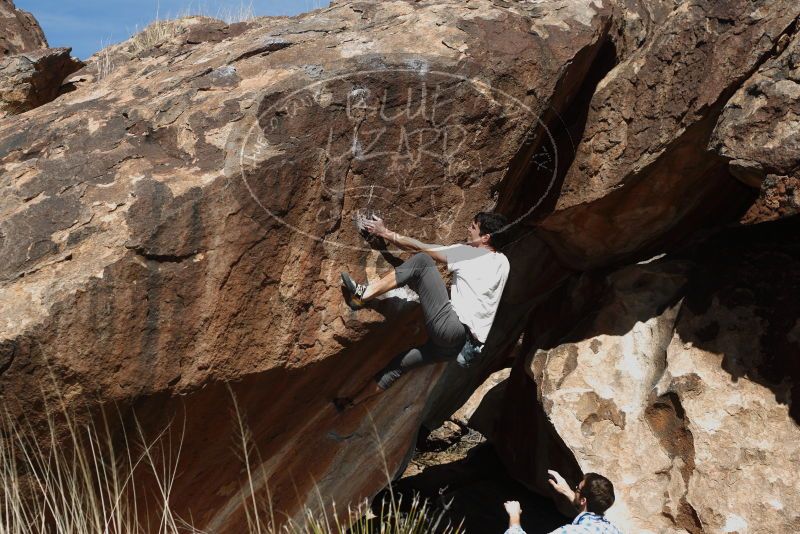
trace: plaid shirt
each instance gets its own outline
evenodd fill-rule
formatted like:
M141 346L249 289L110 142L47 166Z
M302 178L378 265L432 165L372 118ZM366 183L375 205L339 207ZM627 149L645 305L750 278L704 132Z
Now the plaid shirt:
M590 512L583 512L576 517L572 524L561 527L552 532L551 534L621 534L623 533L601 515L594 514ZM508 529L504 534L526 534L519 526L515 526Z

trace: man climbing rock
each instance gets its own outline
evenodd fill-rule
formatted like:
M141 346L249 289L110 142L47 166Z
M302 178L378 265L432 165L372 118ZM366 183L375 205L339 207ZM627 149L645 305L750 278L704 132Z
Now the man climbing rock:
M341 274L349 307L355 310L362 308L370 301L392 289L407 285L418 294L429 339L424 345L401 352L368 384L354 396L337 398L334 402L339 410L355 405L386 390L406 371L424 365L456 359L462 351L473 352L480 351L491 328L509 272L508 258L496 250L496 234L507 225L506 220L501 214L481 212L476 214L468 228L468 237L466 243L447 246L425 243L389 230L380 218L369 219L362 222L366 231L400 248L415 254L384 277L370 284L358 284L346 273ZM446 264L448 271L454 274L449 298L445 283L436 267L435 262Z

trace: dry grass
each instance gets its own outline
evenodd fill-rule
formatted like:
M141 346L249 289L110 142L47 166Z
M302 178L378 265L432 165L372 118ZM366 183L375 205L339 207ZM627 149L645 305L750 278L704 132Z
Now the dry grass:
M48 408L46 413L48 436L44 443L38 440L30 423L13 419L5 413L0 426L0 534L39 534L43 533L76 534L143 533L154 534L202 533L186 519L178 516L171 508L171 490L179 474L184 425L176 433L169 427L164 428L153 438L146 438L144 431L134 417L135 435L112 436L111 426L105 415L97 422L79 423L62 406L58 409ZM448 525L442 512L434 513L426 502L416 499L407 507L390 492L391 498L382 503L380 515L373 515L366 503L344 509L323 505L323 497L318 494L321 512L307 509L299 521L283 518L277 521L268 492L265 498L257 498L253 490L255 473L253 455L258 456L234 396L232 417L239 439L236 448L244 464L251 490L243 501L251 534L418 534L432 532L459 534L461 528ZM155 486L156 510L148 509L151 522L142 525L138 507L146 490L149 496ZM141 483L144 477L148 480L146 487ZM218 488L208 488L208 492L216 492Z
M140 53L150 50L167 42L177 35L180 31L180 26L175 21L167 20L159 20L157 19L142 30L136 33L131 39L130 45L133 53Z
M238 7L232 7L230 6L223 9L219 9L215 17L225 21L225 22L229 24L248 21L254 18L254 13L252 1L248 3L242 2L241 1Z
M169 41L182 31L181 19L196 16L203 16L222 20L229 24L254 19L254 13L252 1L248 2L240 1L239 6L221 5L212 6L205 2L201 2L195 5L191 2L181 11L175 15L167 14L163 19L157 6L154 21L142 30L135 28L133 37L131 39L130 48L133 53L140 53L161 45Z
M114 69L115 65L111 53L111 48L108 43L104 44L101 40L101 50L98 59L96 63L97 79L99 81L109 76Z
M168 13L163 16L158 5L153 22L141 29L137 25L134 29L127 48L130 53L137 54L148 51L155 47L163 45L182 32L183 28L180 20L189 17L207 17L221 20L229 24L248 21L255 18L255 14L252 0L247 1L241 0L238 6L232 6L219 0L189 0L183 9L175 13ZM329 0L306 0L307 10L316 10L325 7L329 4Z

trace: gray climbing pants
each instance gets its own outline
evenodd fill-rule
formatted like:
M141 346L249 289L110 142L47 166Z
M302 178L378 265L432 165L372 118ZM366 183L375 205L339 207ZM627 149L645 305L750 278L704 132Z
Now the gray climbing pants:
M450 301L446 285L438 271L432 257L425 253L418 253L394 269L398 286L407 285L418 294L428 335L428 341L423 345L400 353L382 370L376 375L375 379L381 389L387 389L408 370L425 365L456 359L467 339L467 327L462 324Z

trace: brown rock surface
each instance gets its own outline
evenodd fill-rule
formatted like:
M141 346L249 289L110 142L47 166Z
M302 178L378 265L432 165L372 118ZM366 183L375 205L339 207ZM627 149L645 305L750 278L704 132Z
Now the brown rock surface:
M82 67L83 63L70 56L70 48L48 48L16 55L0 59L0 119L13 114L19 114L54 100L62 90L61 85L65 78Z
M708 144L726 103L747 79L779 57L777 43L795 35L796 2L551 0L533 3L480 0L467 2L347 2L296 17L261 18L229 25L202 16L157 23L140 34L97 54L70 79L74 90L50 103L0 122L0 389L10 411L35 417L42 412L38 386L54 376L70 407L120 406L129 431L135 414L149 434L186 417L180 475L171 490L174 510L209 532L241 532L246 520L242 505L248 492L227 385L232 389L260 456L253 459L261 498L269 491L276 509L297 518L303 505L318 506L317 492L343 505L373 495L405 465L421 422L445 418L509 358L560 340L604 288L571 272L639 257L739 219L757 195L731 171L731 158ZM350 221L360 208L379 209L393 228L430 241L459 242L474 211L496 207L524 223L508 234L512 273L481 365L469 372L433 367L416 371L364 411L335 414L329 399L355 390L400 350L424 338L417 310L405 300L393 296L356 315L343 304L338 271L348 270L361 280L386 272L395 257L366 247ZM550 424L520 361L506 384L525 444L505 449L505 459L526 474L541 467L541 449L567 474L588 465L569 450L591 450L582 431ZM728 521L694 490L684 457L652 438L673 471L652 474L654 493L671 484L669 499L646 493L660 507L650 524L628 505L619 512L635 525L692 525L691 506L711 531ZM643 384L612 375L574 409L591 432L609 431L609 443L640 444L614 430L633 418L607 400L617 387L640 412L658 403L645 404ZM660 307L642 335L648 351L682 323ZM649 311L681 286L636 287L628 290L638 307ZM793 438L788 414L762 394L777 432ZM753 462L753 476L798 465L790 455L779 463ZM633 358L632 372L659 374L644 352ZM540 374L554 396L572 394L543 368ZM761 514L767 527L786 527L788 511ZM563 372L582 360L555 347ZM706 351L701 355L713 380L725 376ZM600 467L614 466L615 455L593 457ZM726 476L727 456L708 463ZM687 431L678 424L665 433L683 439ZM739 380L742 387L759 380L748 374ZM585 351L589 337L570 341ZM661 425L656 412L646 424Z
M47 41L38 23L30 13L16 8L12 0L0 0L0 57L31 51L47 47Z
M510 369L506 368L491 374L473 393L467 401L453 414L452 419L463 426L475 429L485 436L491 438L494 432L493 426L497 413L503 409L503 401L508 378L510 374Z
M797 357L800 345L796 332L800 319L800 248L796 237L800 222L796 219L729 232L682 258L666 258L645 264L626 267L609 275L596 309L555 346L538 350L524 362L528 378L527 390L530 414L542 410L544 418L527 418L551 425L559 438L543 431L525 444L518 442L529 437L513 416L502 418L501 448L518 451L527 444L530 456L517 460L506 454L514 473L525 474L529 484L544 490L545 470L553 466L552 450L566 446L583 472L593 471L605 474L615 482L618 500L608 515L626 532L795 532L800 526L796 511L800 505L800 484L794 475L800 462L800 407L797 403L800 373ZM521 372L511 379L525 380Z
M795 0L757 2L704 0L699 2L676 2L675 8L664 15L664 3L653 3L660 22L647 31L634 23L630 30L642 40L638 48L631 47L629 31L624 28L619 50L611 49L612 68L590 96L588 114L578 118L564 149L559 152L559 158L575 157L564 169L560 193L552 196L553 213L542 213L541 235L572 267L587 268L617 261L668 245L699 226L730 217L752 201L752 193L732 179L727 162L706 147L722 109L747 78L776 55L778 43L794 35L800 10ZM535 173L507 183L515 192L503 207L517 213L539 195ZM626 8L616 18L641 17L641 5L638 10Z
M493 190L530 127L559 86L565 63L585 68L608 24L608 13L596 6L547 18L548 37L529 32L535 7L523 4L506 7L485 2L420 4L403 2L342 4L294 18L266 18L224 28L204 18L183 19L144 33L91 58L87 68L75 76L76 89L52 103L4 120L0 128L3 197L0 201L0 303L0 339L8 350L0 385L10 408L35 415L40 404L38 385L53 373L70 403L132 407L147 431L155 433L168 420L187 418L180 477L173 486L171 503L179 514L210 530L239 532L244 524L243 497L248 492L225 383L230 382L263 461L254 468L281 511L296 515L303 504L318 505L317 491L339 503L355 502L378 491L402 463L413 443L427 395L442 369L432 367L415 373L363 413L335 414L329 400L359 387L399 350L422 339L417 315L396 298L354 315L343 303L337 274L345 268L361 280L389 267L380 253L366 249L350 220L357 209L367 206L384 211L392 226L430 240L459 241L474 210L493 206Z
M751 223L774 219L800 213L800 110L800 39L795 22L794 32L781 38L775 46L774 55L749 78L727 103L713 133L710 146L723 157L730 159L731 172L744 181L760 189L759 199L744 216L744 222Z

